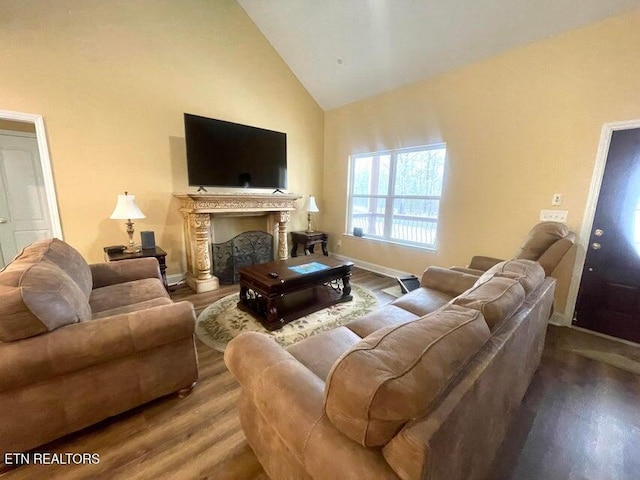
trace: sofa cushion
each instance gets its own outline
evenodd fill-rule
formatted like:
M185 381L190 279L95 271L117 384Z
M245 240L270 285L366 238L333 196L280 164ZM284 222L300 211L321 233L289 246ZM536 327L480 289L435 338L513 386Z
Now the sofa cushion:
M384 445L410 420L424 415L440 391L445 387L465 361L477 352L490 336L489 330L481 312L451 305L433 313L410 322L381 329L365 338L342 356L333 367L327 380L325 392L325 412L333 424L343 433L363 446L372 447Z
M380 329L388 326L402 324L420 317L404 309L392 304L389 304L385 306L348 323L344 326L362 338L363 338Z
M156 278L149 278L147 279L138 280L117 284L111 285L95 289L91 293L89 303L94 314L98 314L105 311L115 309L158 298L164 298L169 299L169 296L161 281Z
M290 346L287 349L298 361L304 365L317 376L325 381L332 366L338 358L361 340L361 337L357 335L344 326L341 326L312 336Z
M454 295L449 294L430 288L420 287L400 297L392 302L392 305L401 308L418 316L423 316L433 312L450 302Z
M568 227L564 224L556 222L541 222L532 228L524 242L517 257L520 259L537 260L552 245L559 240L567 236L569 233Z
M518 281L525 290L525 295L528 296L544 281L545 275L545 271L539 263L531 260L519 259L501 262L486 271L477 281L476 285L484 283L494 277L500 277L511 278Z
M56 265L41 257L34 263L23 261L14 261L0 272L0 341L4 342L18 340L47 332L68 324L91 319L91 311L87 299L76 283L62 270Z
M170 299L162 297L155 298L135 303L110 309L104 310L92 314L93 321L94 320L122 314L130 313L155 307L157 306L168 305L173 303Z
M525 299L525 293L524 289L517 280L510 278L494 276L484 283L479 282L475 287L462 294L454 299L453 304L481 311L491 331L503 320L509 317L518 309Z
M37 241L23 249L23 250L14 261L22 262L35 263L41 258L45 259L56 265L62 270L74 281L85 296L88 299L92 289L92 277L90 269L88 265L78 251L66 243L56 238Z

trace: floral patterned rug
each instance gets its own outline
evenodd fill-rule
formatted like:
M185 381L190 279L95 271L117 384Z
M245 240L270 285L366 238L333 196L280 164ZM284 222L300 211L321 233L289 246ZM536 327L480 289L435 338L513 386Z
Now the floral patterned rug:
M340 303L290 322L280 329L270 332L263 327L253 316L238 309L236 305L239 299L239 294L232 294L217 301L202 311L197 320L196 329L196 334L200 340L208 346L218 351L223 352L228 342L243 331L256 331L264 333L271 337L282 346L288 346L315 334L338 327L375 309L379 305L373 293L362 287L352 284L352 291L353 301Z

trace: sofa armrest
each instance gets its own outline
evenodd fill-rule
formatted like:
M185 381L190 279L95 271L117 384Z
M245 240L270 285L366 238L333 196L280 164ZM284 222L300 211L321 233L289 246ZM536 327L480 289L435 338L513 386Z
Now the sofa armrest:
M230 342L225 350L224 359L227 366L241 384L243 391L259 412L274 428L291 453L314 479L356 478L399 479L377 450L364 448L338 431L324 414L324 393L325 383L288 352L267 336L256 332L248 332L240 335ZM327 462L327 447L331 448L331 462Z
M162 281L158 260L152 257L148 257L104 263L93 264L89 265L93 280L93 289L116 284L137 280L149 278L157 278Z
M422 277L421 286L454 296L457 296L475 285L478 279L477 276L445 268L432 266L426 269Z
M466 267L453 266L449 269L458 272L476 276L478 277L485 273L485 271Z
M492 257L482 256L473 256L468 268L478 270L484 271L505 260Z
M195 324L195 316L192 304L188 302L180 302L150 308L134 312L68 325L51 332L12 342L0 343L0 392L26 385L154 348L181 339L192 337Z

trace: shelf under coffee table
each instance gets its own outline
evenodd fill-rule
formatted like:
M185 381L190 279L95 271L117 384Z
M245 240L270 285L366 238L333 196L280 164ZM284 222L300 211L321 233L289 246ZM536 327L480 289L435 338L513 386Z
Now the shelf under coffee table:
M352 300L350 280L353 263L324 256L320 257L307 256L242 267L238 271L240 279L240 295L239 308L250 313L260 320L264 327L269 330L275 330L296 319L335 304ZM270 273L277 275L272 277Z

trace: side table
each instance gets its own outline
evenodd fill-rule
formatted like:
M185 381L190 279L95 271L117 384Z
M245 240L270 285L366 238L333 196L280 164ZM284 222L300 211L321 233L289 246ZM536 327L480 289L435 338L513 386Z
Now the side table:
M296 257L298 244L304 245L304 251L305 255L309 255L310 253L314 253L314 246L319 243L321 244L323 255L328 256L327 243L329 235L323 232L317 231L308 232L304 231L296 231L291 233L292 242L293 246L291 254L292 257Z
M149 249L142 249L141 251L133 253L126 253L122 251L112 251L113 247L104 247L105 259L107 262L150 257L155 257L158 261L163 283L166 290L169 291L166 275L166 258L167 252L157 246Z

